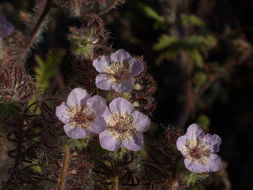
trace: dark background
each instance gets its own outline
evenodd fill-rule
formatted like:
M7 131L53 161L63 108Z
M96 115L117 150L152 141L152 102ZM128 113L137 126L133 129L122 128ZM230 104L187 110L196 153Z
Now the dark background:
M222 136L223 142L220 155L228 164L228 168L229 178L232 184L232 189L253 189L253 176L252 172L253 168L253 143L252 139L253 131L253 89L253 61L249 55L249 58L238 65L234 66L229 78L227 81L221 81L220 86L220 91L215 94L213 103L204 110L205 114L209 116L211 131ZM139 10L136 1L127 1L126 4L118 9L119 15L108 27L111 32L112 39L114 47L127 49L140 55L144 55L145 59L148 63L150 72L154 77L158 84L157 101L157 108L154 117L160 122L166 125L173 124L178 113L178 97L180 94L182 86L175 75L180 74L176 67L173 63L167 62L159 66L155 66L156 52L152 52L152 45L157 39L159 32L153 30L152 24L152 20L149 19ZM227 0L214 1L214 7L205 18L206 28L212 33L217 36L224 31L226 26L230 26L235 36L243 35L243 37L248 43L252 44L253 36L253 1L249 0L243 1ZM221 47L216 48L216 50L209 59L219 60L221 65L229 56L230 47L229 44L233 37L219 44ZM142 42L133 45L121 35L128 29ZM149 4L156 10L161 10L157 1L148 1L142 0L141 2ZM196 0L191 5L191 12L195 13L198 11L196 7ZM124 27L122 19L128 20L130 26Z
M204 98L198 101L205 105L201 107L196 105L194 113L189 116L184 128L185 128L191 123L196 121L199 115L204 114L210 123L209 132L221 135L223 142L221 148L220 155L228 165L227 169L230 180L232 184L232 189L253 189L253 143L252 139L253 133L253 60L251 48L253 40L253 0L247 0L241 1L235 0L193 0L188 2L187 10L178 10L178 15L185 13L199 16L205 23L205 32L211 34L216 37L217 43L215 47L209 51L208 55L205 59L205 63L216 62L221 68L224 66L224 75L227 75L226 79L220 79L209 89L205 91ZM157 107L153 117L153 120L165 126L176 126L176 120L181 113L183 108L182 97L184 97L184 92L183 87L186 81L182 76L182 71L178 65L177 61L164 61L158 65L156 63L157 59L161 52L155 51L152 47L158 40L160 35L170 30L170 26L165 26L166 30L154 27L155 21L148 17L141 8L143 4L147 5L159 13L163 14L165 8L162 4L167 1L151 0L126 0L126 2L103 16L106 28L110 33L109 43L116 49L122 48L136 55L143 56L148 66L149 73L152 74L158 85L156 96L157 103ZM45 40L39 43L39 48L34 49L27 66L29 70L35 65L33 55L41 55L49 50L49 48L69 48L69 44L66 38L68 25L78 25L79 21L69 18L61 12L58 12L56 18L51 21L48 27L48 31L43 34ZM4 3L11 2L17 10L19 8L26 10L31 10L33 4L28 1L14 0L10 1L0 0ZM234 51L237 47L232 45L235 39L240 39L248 45L246 50L241 50L235 54ZM68 66L71 61L71 57L66 57L61 68L64 74L68 74ZM231 65L227 69L224 65L229 60L235 60L236 64ZM7 17L16 25L15 15L11 14ZM238 61L238 57L242 56L246 51L249 52L244 58ZM227 29L230 35L223 35ZM196 35L202 35L200 31ZM202 7L199 3L203 3Z

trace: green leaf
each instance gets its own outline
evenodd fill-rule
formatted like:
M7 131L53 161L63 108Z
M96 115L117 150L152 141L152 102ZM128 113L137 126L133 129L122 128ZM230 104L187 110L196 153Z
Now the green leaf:
M178 42L178 39L175 37L164 34L159 38L159 39L157 43L155 45L154 43L153 49L156 50L161 50L166 48Z
M207 36L206 39L206 46L209 48L213 48L217 43L217 41L215 37L211 36Z
M21 108L19 104L15 102L0 102L0 115L7 115L5 116L11 115L15 115L21 111Z
M213 48L216 44L216 39L214 37L210 36L205 37L203 36L192 35L192 36L186 38L182 40L183 43L186 48L191 49L198 48L205 49L209 49Z
M194 15L188 15L182 14L180 17L180 21L183 26L191 25L201 27L205 26L204 22L199 18Z
M164 22L164 18L158 14L155 10L150 7L146 5L142 5L144 4L140 5L146 15L151 18L161 23Z
M156 62L157 65L159 65L164 61L171 61L175 60L178 54L179 53L175 50L170 50L166 52L161 54L157 59Z
M205 131L208 131L209 129L210 124L210 120L207 115L203 114L199 116L198 115L197 122Z
M189 187L194 185L195 184L200 182L204 180L209 176L208 173L189 173L185 175L184 179L184 183Z
M196 72L194 75L194 80L196 84L200 86L206 83L207 81L207 77L206 73L202 72Z
M203 68L204 62L203 57L199 51L196 49L191 50L189 52L189 56L190 60L194 63L195 66L199 68Z
M58 71L59 64L60 64L63 58L64 54L63 52L55 51L50 51L47 56L47 58L48 59L44 60L38 56L35 56L35 59L38 65L34 68L35 73L36 85L37 89L39 89L39 91L43 93L50 85L50 81L57 75Z

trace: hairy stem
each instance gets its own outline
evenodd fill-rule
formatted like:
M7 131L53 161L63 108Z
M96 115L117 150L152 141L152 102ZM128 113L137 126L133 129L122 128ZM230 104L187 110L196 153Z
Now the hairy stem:
M111 2L106 8L102 9L98 10L100 9L89 10L84 12L85 14L92 15L99 15L103 14L111 9L117 5L118 1L119 0L112 0Z
M180 53L180 61L183 68L184 73L185 77L184 91L185 97L184 107L176 122L176 126L180 128L182 128L187 122L192 111L193 111L195 103L195 97L192 91L192 83L190 78L191 70L189 65L190 65L189 61L188 60L188 56L186 51L182 50Z
M49 13L52 7L52 1L50 0L45 0L41 1L37 9L38 9L38 17L32 29L28 39L25 44L23 49L20 55L20 57L17 61L18 63L23 64L24 64L24 61L28 56L30 52L31 47L32 47L40 35L42 28Z
M11 180L14 176L15 174L15 168L16 170L22 161L23 159L23 154L22 149L24 145L23 146L24 138L24 133L22 129L22 128L24 125L24 120L21 118L17 118L16 123L18 124L15 127L14 132L16 143L16 148L15 163L13 167L13 170L14 172L11 172L10 175L9 179L7 180L1 188L1 190L10 190Z
M119 190L119 167L118 160L116 160L114 164L114 170L113 185L113 190ZM119 153L117 153L118 158L119 157Z
M58 185L57 190L62 190L64 189L67 175L68 165L69 167L70 154L70 150L69 146L66 145L64 149L64 155L62 168L60 176Z
M117 175L115 175L113 179L113 190L119 190L119 176Z
M172 182L169 186L168 190L177 190L178 189L178 185L177 181L172 181Z

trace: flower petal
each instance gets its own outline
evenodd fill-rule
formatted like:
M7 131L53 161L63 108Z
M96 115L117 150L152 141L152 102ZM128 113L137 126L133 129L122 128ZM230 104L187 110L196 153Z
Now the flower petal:
M128 62L129 62L129 68L131 73L131 77L132 75L133 77L139 75L142 71L143 73L144 68L144 64L142 62L135 58L131 58Z
M220 157L216 154L211 154L209 158L206 165L207 167L207 171L210 172L214 172L220 170L222 167L222 162Z
M69 120L68 107L65 102L62 103L62 104L56 107L56 115L60 121L61 121L65 124L69 122Z
M126 113L131 114L134 110L134 105L133 107L132 103L125 99L120 97L117 98L113 100L112 101L109 105L110 111L113 113L117 112L122 113Z
M187 138L185 135L184 136L180 136L177 140L176 145L178 150L184 155L185 155L185 149L186 151L185 146L185 145Z
M189 139L192 139L203 138L205 134L204 133L203 129L198 125L196 124L192 124L188 127L186 135Z
M142 133L140 133L136 132L132 137L127 140L123 141L123 146L129 150L134 151L138 151L142 149L143 143L143 137Z
M67 123L69 124L65 124L64 127L65 132L67 135L69 137L73 139L79 139L84 138L89 134L88 131L86 131L81 128L76 127L72 125L70 124L72 123Z
M205 165L200 163L201 162L194 161L186 158L185 160L184 158L184 161L185 167L189 170L194 173L201 173L206 172L206 167Z
M112 61L122 63L132 58L132 57L128 52L123 49L120 49L118 50L111 55L110 57Z
M105 72L106 72L107 68L110 63L111 59L110 61L110 57L106 56L102 56L98 58L93 61L93 66L95 67L96 71L100 73Z
M142 113L138 111L134 111L132 115L133 115L133 120L134 118L133 122L135 129L139 132L143 132L147 131L150 125L151 125L151 121L149 117Z
M134 78L130 78L130 79L121 83L113 83L112 86L113 89L118 92L127 92L131 90L132 90L132 89L134 85L134 80L135 82Z
M118 150L121 146L121 142L107 130L105 130L105 131L99 134L99 136L100 144L102 148L110 151L114 151Z
M108 79L107 75L105 74L100 74L96 76L95 83L97 88L104 90L111 90L112 88L112 81Z
M222 163L220 157L216 154L212 154L204 164L203 164L199 162L190 160L186 158L184 161L186 168L192 172L197 173L210 172L214 172L220 170L222 167Z
M76 88L72 90L68 96L67 101L67 105L72 106L81 105L85 104L88 98L90 97L86 90L85 90L81 88Z
M111 114L110 110L106 105L106 108L104 112L101 116L103 117L107 124L108 118L109 118Z
M222 142L221 138L217 135L206 134L203 139L204 141L208 146L210 150L214 153L215 153L219 152L220 146L220 145Z
M87 105L93 109L97 114L103 114L105 110L106 106L106 102L104 98L98 95L96 95L92 97L87 100Z
M105 121L101 116L97 116L92 124L88 129L87 127L87 130L93 133L98 134L102 132L106 129L106 125L107 126Z

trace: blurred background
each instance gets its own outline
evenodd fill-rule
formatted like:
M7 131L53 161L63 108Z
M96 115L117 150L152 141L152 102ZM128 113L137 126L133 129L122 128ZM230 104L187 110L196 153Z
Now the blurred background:
M156 95L157 107L152 119L165 127L170 126L186 129L191 122L198 122L209 132L219 134L223 140L220 154L224 161L224 165L227 172L223 171L219 176L224 180L222 186L209 186L210 189L230 189L230 184L233 189L253 189L253 99L253 56L252 52L253 34L253 0L240 1L234 0L127 0L103 16L106 29L110 33L109 44L116 49L122 48L135 55L143 56L148 66L148 70L157 82L157 90ZM65 55L61 64L61 72L63 77L70 73L72 58L68 49L70 45L67 38L68 26L80 25L80 21L69 17L63 12L57 10L49 21L48 28L43 34L43 39L34 49L26 66L33 75L33 69L37 64L36 56L43 57L51 50L59 51L66 49ZM32 10L34 3L29 0L0 0L2 7L2 11L13 25L22 31L23 27L21 20L30 19L22 13Z

